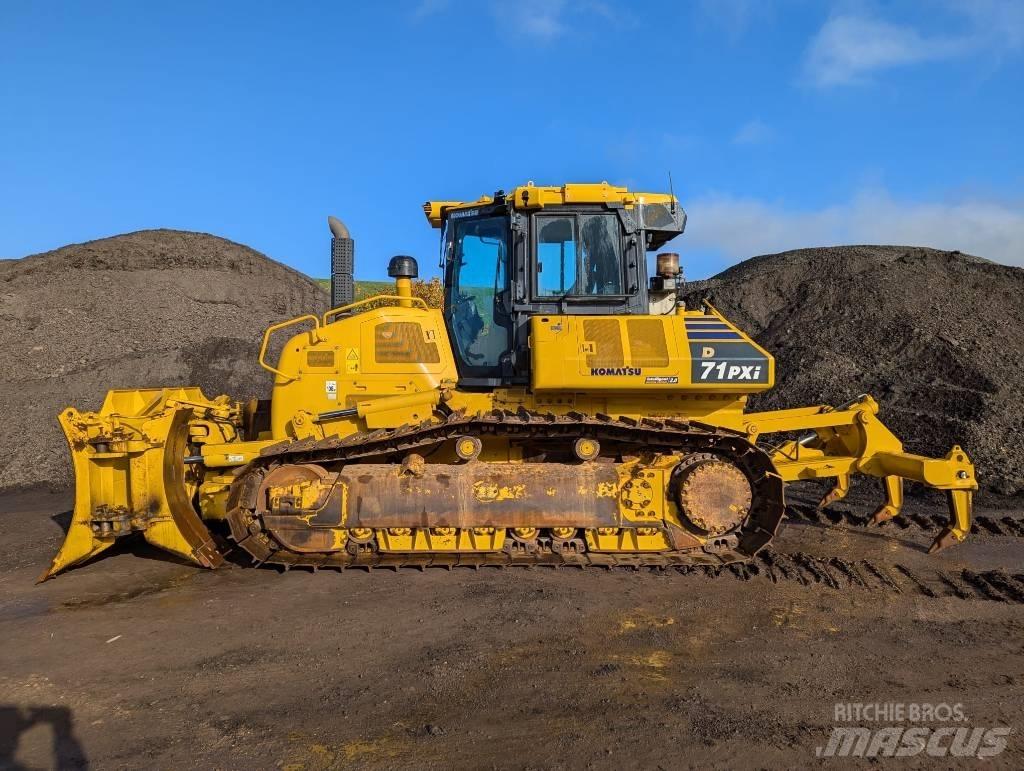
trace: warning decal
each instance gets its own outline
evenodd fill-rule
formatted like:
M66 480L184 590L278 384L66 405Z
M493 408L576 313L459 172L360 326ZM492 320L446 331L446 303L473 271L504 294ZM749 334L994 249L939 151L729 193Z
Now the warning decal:
M357 374L360 370L360 363L359 348L346 348L345 365L345 372L348 374Z

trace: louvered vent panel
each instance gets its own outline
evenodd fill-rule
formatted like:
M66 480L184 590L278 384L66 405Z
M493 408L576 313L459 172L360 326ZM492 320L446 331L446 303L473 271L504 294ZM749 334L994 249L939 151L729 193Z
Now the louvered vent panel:
M620 367L625 366L620 324L617 320L609 319L588 319L583 322L583 326L585 342L590 342L594 344L594 352L587 355L587 366L592 368L601 367Z
M666 367L670 364L664 324L660 319L632 319L627 321L629 344L631 355L631 365L635 367L650 367L655 368Z
M423 327L417 322L388 322L379 324L375 328L375 360L382 364L391 364L418 363L435 364L441 362L437 344L424 340Z

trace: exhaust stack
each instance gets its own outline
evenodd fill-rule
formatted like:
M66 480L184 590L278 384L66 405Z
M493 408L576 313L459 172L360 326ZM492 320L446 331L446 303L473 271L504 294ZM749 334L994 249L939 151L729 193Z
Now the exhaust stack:
M354 242L347 227L336 217L328 216L328 224L332 234L331 257L331 307L335 308L350 304L354 301Z

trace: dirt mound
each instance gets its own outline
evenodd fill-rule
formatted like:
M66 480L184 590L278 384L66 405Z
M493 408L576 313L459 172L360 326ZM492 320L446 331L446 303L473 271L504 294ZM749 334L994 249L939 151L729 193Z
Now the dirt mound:
M882 406L881 416L904 441L908 451L941 455L958 442L973 456L983 488L1007 495L1024 493L1024 395L1022 372L1024 347L1024 271L955 252L896 246L850 246L799 250L752 258L706 281L690 283L687 298L689 305L706 298L777 357L777 387L751 402L755 409L840 403L864 391L873 394Z
M55 416L66 405L97 410L107 389L152 386L199 385L209 397L223 392L239 398L269 393L271 378L256 363L262 331L271 323L304 312L323 312L329 297L314 281L246 246L207 234L152 229L70 246L18 260L0 261L0 346L5 364L0 376L0 490L47 483L60 488L71 483L67 452Z

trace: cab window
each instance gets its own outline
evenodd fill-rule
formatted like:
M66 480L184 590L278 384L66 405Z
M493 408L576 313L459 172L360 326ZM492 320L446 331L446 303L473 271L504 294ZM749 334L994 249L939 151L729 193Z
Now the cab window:
M458 360L467 368L478 371L500 369L500 356L509 349L509 333L504 315L497 308L497 299L507 283L508 239L508 220L502 216L456 221L451 246L451 282L446 310Z
M536 255L535 268L537 297L600 296L623 295L623 258L620 225L616 214L597 214L541 215L536 216Z

